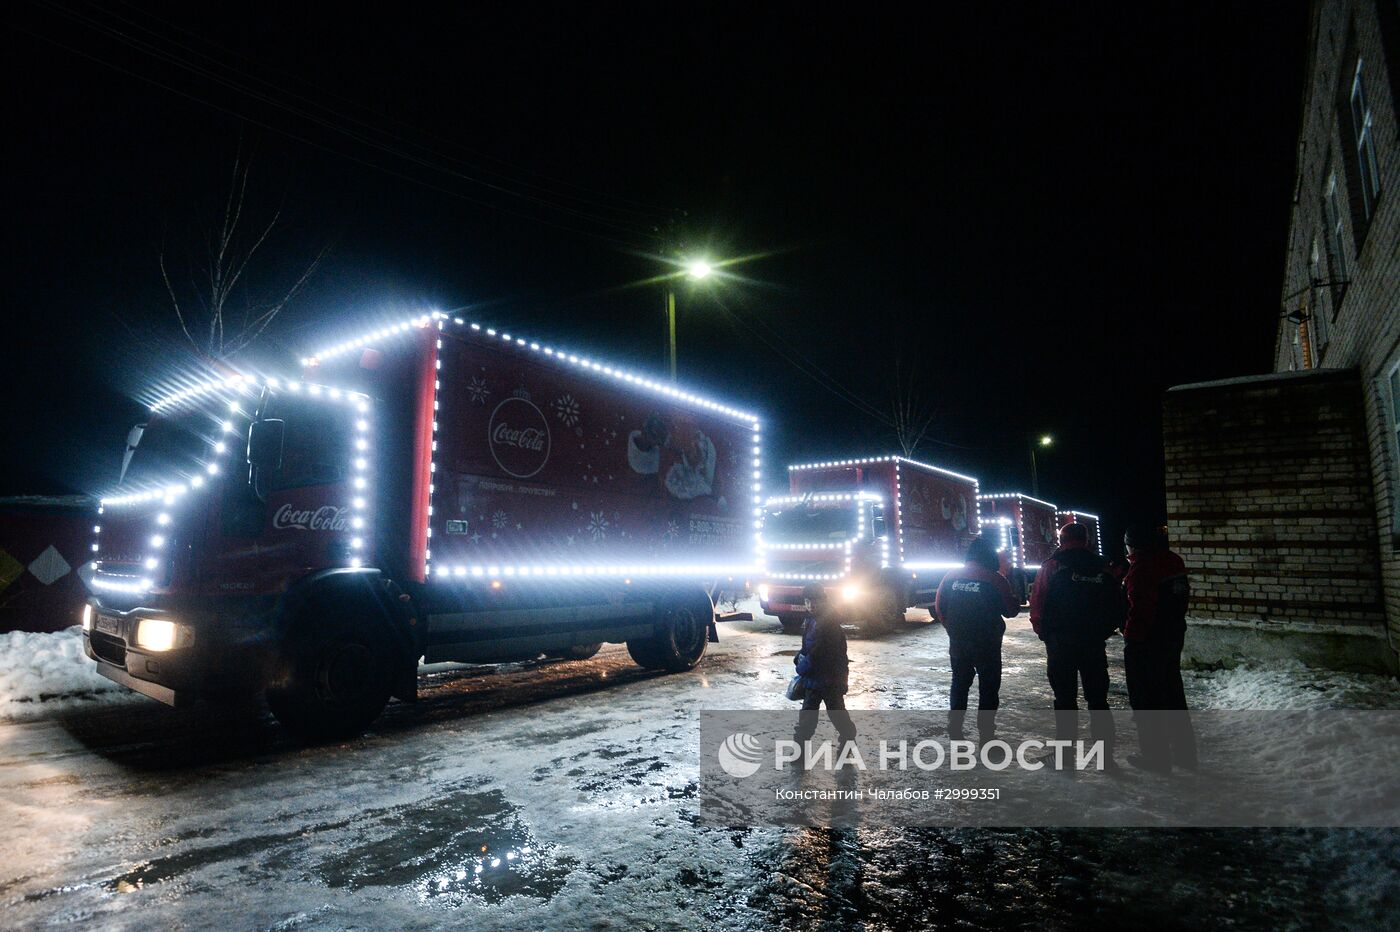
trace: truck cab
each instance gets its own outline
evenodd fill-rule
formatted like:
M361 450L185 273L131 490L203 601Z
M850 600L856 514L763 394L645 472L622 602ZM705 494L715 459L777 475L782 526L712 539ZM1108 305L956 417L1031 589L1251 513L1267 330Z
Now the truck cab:
M931 607L943 575L960 565L968 543L979 533L976 478L895 454L788 466L790 495L768 499L764 515L765 575L758 591L764 611L777 617L785 630L796 631L803 616L801 589L812 582L824 586L830 597L852 621L874 632L903 620L908 607Z
M770 498L765 505L763 538L766 572L758 591L763 611L777 616L786 632L799 631L805 614L803 588L812 582L821 582L840 609L858 618L868 607L869 601L881 596L882 574L889 569L889 532L883 499L874 493L818 493Z
M133 430L120 487L102 498L95 527L93 595L84 613L85 649L101 673L132 689L174 705L182 705L195 695L246 692L248 681L276 678L268 628L282 606L317 574L356 573L373 560L369 480L371 403L367 396L309 383L253 380L240 375L211 379L194 389L170 394L153 408L149 421Z

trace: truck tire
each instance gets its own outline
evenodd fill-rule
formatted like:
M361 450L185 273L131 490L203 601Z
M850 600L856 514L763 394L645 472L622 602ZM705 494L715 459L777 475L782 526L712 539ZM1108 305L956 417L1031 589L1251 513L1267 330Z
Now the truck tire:
M713 605L703 592L675 600L664 614L653 636L627 641L627 648L634 661L644 668L680 672L692 669L704 655L708 645L708 635L713 616Z
M589 659L596 655L601 649L603 645L602 642L588 644L574 645L564 650L561 656L564 660L575 661L580 661Z
M782 614L778 616L783 633L788 634L801 634L803 629L804 621L804 616L793 614Z
M286 683L267 690L268 707L280 723L299 738L309 743L357 738L380 715L388 702L392 681L391 646L387 638L372 625L359 619L322 618L290 636L287 646L289 669Z
M903 590L893 585L883 585L877 590L868 614L862 621L860 627L863 634L876 635L886 633L903 623L905 612Z

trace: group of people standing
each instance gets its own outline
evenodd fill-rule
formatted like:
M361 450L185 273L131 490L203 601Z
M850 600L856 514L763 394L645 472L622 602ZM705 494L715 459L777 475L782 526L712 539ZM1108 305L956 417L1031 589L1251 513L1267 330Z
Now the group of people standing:
M1129 564L1122 574L1090 548L1086 526L1072 522L1060 529L1058 550L1040 568L1030 594L1030 623L1046 649L1046 672L1055 701L1057 738L1073 740L1077 727L1078 699L1081 690L1090 714L1091 739L1105 741L1107 767L1114 769L1115 730L1108 703L1110 682L1106 644L1118 632L1123 636L1125 677L1141 751L1126 758L1135 767L1156 772L1196 768L1196 741L1186 714L1187 707L1180 666L1190 585L1183 560L1169 549L1165 528L1143 525L1131 527L1124 536ZM974 680L978 687L978 738L985 742L994 735L1002 671L1002 644L1008 619L1021 609L992 543L979 536L969 544L962 567L947 573L937 592L934 613L948 634L951 671L949 731L952 738L964 738L964 721ZM857 732L845 707L849 665L845 635L822 587L813 584L803 592L810 608L795 664L806 694L794 739L804 743L815 733L817 710L824 704L841 740L852 740Z

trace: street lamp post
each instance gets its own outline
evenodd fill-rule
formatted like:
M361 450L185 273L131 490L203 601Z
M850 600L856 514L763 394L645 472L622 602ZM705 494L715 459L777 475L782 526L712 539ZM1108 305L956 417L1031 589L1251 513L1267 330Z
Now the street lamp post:
M670 380L674 384L677 379L676 318L676 298L673 278L668 278L666 297L666 307L668 338L668 356ZM694 281L703 280L711 274L713 269L709 262L699 259L687 261L684 265L684 276Z
M1028 442L1032 476L1032 493L1033 497L1039 498L1038 481L1037 458L1036 452L1038 447L1047 448L1053 445L1054 439L1047 434L1036 438L1031 438Z

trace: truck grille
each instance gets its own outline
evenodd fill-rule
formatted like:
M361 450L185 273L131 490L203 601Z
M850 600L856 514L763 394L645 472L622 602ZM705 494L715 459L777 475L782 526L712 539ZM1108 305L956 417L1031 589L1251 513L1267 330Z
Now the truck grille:
M93 653L106 662L119 666L124 667L126 650L124 640L99 632L93 631L89 636Z

